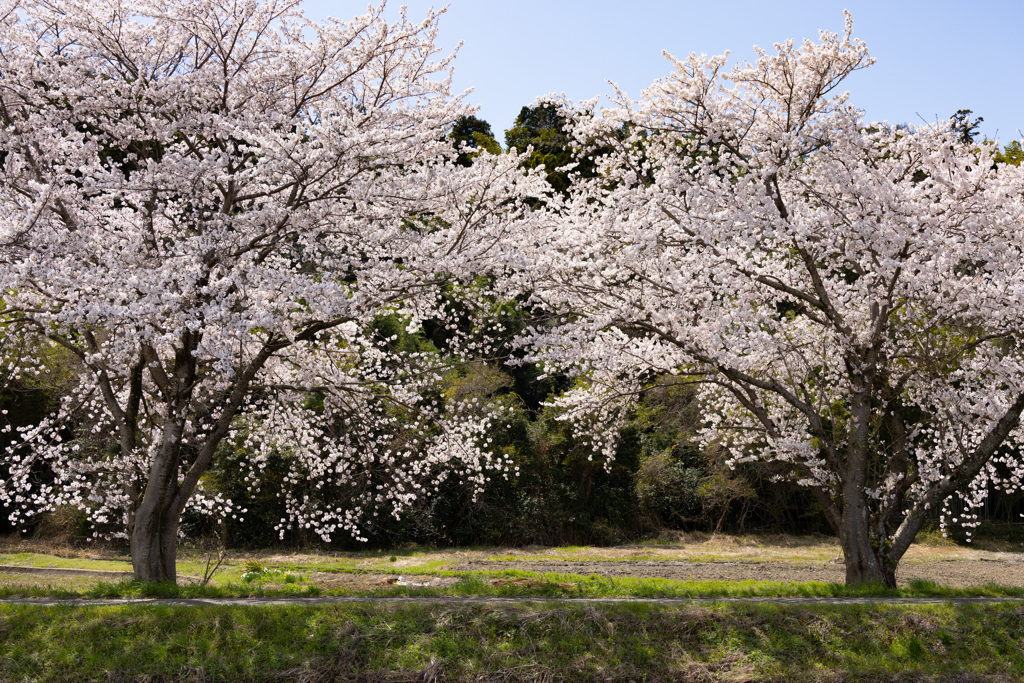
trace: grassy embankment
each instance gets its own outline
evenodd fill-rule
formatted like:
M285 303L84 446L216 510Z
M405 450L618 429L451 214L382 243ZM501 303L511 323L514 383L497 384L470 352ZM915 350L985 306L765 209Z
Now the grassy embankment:
M926 606L844 605L814 606L731 604L689 606L536 604L515 606L376 604L319 606L203 606L132 605L74 607L0 606L0 680L60 681L161 680L444 681L731 680L1024 680L1024 605L932 605Z
M458 577L456 583L443 587L392 585L368 589L324 588L318 585L306 585L301 575L292 583L265 583L258 581L207 586L127 581L95 583L78 587L55 581L34 585L18 585L18 576L0 574L0 582L11 582L0 586L0 598L114 599L121 598L267 598L283 597L304 598L329 596L350 597L524 597L557 599L590 598L737 598L802 597L842 598L851 597L911 597L930 598L1005 597L1024 598L1024 588L991 584L976 587L953 588L922 580L912 582L909 586L892 589L870 584L854 587L831 583L809 582L792 583L764 581L683 581L649 578L611 577L505 570L488 572L477 572Z

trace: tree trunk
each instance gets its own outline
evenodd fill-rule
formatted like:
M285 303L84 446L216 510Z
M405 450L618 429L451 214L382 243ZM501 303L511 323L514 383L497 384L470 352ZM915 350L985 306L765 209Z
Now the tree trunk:
M176 554L177 534L181 510L176 501L178 490L178 467L184 424L182 419L168 419L163 428L162 443L152 463L141 502L134 514L134 524L131 529L130 544L135 579L142 581L176 581Z
M135 579L142 581L165 581L176 582L176 552L179 515L167 499L168 504L142 514L137 514L130 541L131 554Z
M866 535L848 541L843 539L843 548L846 573L846 586L854 586L866 583L882 583L888 588L896 588L896 566L888 562L876 552Z
M839 534L843 548L846 571L846 585L853 586L870 582L878 582L895 589L895 563L889 561L881 550L884 539L872 539L868 499L865 493L870 450L872 403L872 391L874 360L868 353L864 359L854 358L849 364L853 367L861 366L869 369L863 376L861 382L854 382L851 400L851 414L852 422L848 437L846 476L843 483L843 506Z
M167 376L154 374L155 381L173 400L169 402L160 447L151 465L141 502L133 514L134 523L130 528L130 544L135 580L176 582L176 558L177 536L181 514L213 458L218 446L229 432L232 420L243 403L253 378L275 351L292 343L274 339L269 340L236 380L214 428L196 452L193 461L179 481L179 469L186 410L196 378L193 353L200 337L186 333L181 349L177 352L174 377L177 391L172 391ZM312 328L303 334L312 335Z
M846 486L841 522L840 538L843 549L846 572L846 586L854 586L865 583L881 583L890 588L896 588L896 563L891 561L882 549L885 539L872 539L867 500L862 487Z

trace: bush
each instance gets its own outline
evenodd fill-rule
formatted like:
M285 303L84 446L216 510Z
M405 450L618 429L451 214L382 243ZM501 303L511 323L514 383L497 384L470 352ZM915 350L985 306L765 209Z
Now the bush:
M85 512L74 506L64 505L40 516L39 522L33 533L35 538L49 540L63 544L72 544L83 540L90 536L92 527Z
M699 522L703 511L702 498L700 492L705 473L702 469L688 466L674 459L668 450L643 457L635 476L634 490L639 508L654 524L671 528L678 528Z

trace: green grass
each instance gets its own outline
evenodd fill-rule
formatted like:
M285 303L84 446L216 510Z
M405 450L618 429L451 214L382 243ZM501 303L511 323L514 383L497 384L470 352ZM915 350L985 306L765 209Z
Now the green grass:
M0 553L0 565L45 568L68 569L82 569L98 571L113 571L132 572L132 565L130 559L112 559L108 560L59 556L51 554L28 552L19 553ZM184 560L177 563L178 574L182 576L202 576L205 564L201 562ZM222 568L218 573L218 577L222 576L240 580L244 567L229 565Z
M81 558L70 558L47 554L30 552L0 554L0 565L35 567L83 569L114 571L132 571L132 565L130 560L97 560Z
M606 680L935 680L1024 680L1024 609L1019 605L841 606L719 605L662 607L647 605L546 605L502 606L420 604L317 606L218 606L188 607L141 605L68 607L0 606L0 680L50 681L169 680L195 681L332 680L393 681L434 680L573 681Z
M85 588L11 585L0 586L0 597L115 598L201 598L345 596L430 597L455 596L573 598L632 597L636 598L749 597L1024 597L1024 588L991 584L969 588L950 588L927 581L913 581L909 586L893 589L871 584L854 587L837 584L813 582L795 583L756 581L685 581L651 578L611 577L504 570L472 572L439 572L443 575L458 576L458 581L447 587L383 586L365 590L326 588L307 583L304 576L297 574L292 582L287 580L288 573L278 571L282 579L272 584L260 580L231 582L208 586L128 581L99 583Z
M222 567L208 587L194 586L186 577L202 576L204 565L193 552L178 563L180 586L142 584L130 581L113 583L84 577L34 578L30 574L4 575L0 569L0 597L116 598L121 597L261 597L326 595L473 596L577 598L626 597L653 598L733 597L1024 597L1024 587L989 585L955 589L920 580L894 591L880 586L847 587L839 584L811 582L798 583L755 581L686 581L654 578L590 576L509 569L499 570L456 571L450 568L459 562L449 552L418 548L389 551L370 551L337 557L322 555L287 561L238 557ZM380 586L364 589L317 586L316 573L453 577L457 582L447 587ZM37 552L0 553L0 564L42 567L117 570L131 570L128 559L104 559L70 558ZM589 552L587 547L568 546L551 550L564 555ZM490 556L499 559L519 559L517 554ZM416 561L413 566L398 564L397 559Z

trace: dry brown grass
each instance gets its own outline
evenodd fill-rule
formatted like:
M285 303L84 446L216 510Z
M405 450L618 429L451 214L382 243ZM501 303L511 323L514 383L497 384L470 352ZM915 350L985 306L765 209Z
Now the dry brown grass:
M63 536L44 536L28 538L23 538L17 534L5 536L0 536L0 554L15 553L41 553L63 558L73 558L97 560L130 560L129 556L125 547L100 541L88 543L73 543Z
M249 551L231 551L233 563L251 557L276 565L305 565L337 562L353 563L359 568L372 568L387 564L396 569L421 567L426 564L461 564L476 560L521 558L527 561L559 560L602 561L635 561L639 560L704 562L725 561L761 562L784 562L794 564L817 564L841 557L841 548L837 539L821 535L800 536L782 535L741 535L671 532L652 542L608 547L584 546L554 547L535 546L469 549L461 548L410 548L398 551L395 563L387 563L391 552L287 551L272 549ZM1004 543L982 542L976 547L964 547L934 533L922 535L908 551L904 562L930 562L954 560L1002 560L1024 557L1024 548L1013 548ZM58 538L22 538L14 535L0 538L0 554L17 553L41 553L57 557L96 560L130 560L124 546L98 542L84 545L72 545ZM203 554L186 545L178 552L181 561L201 559Z

